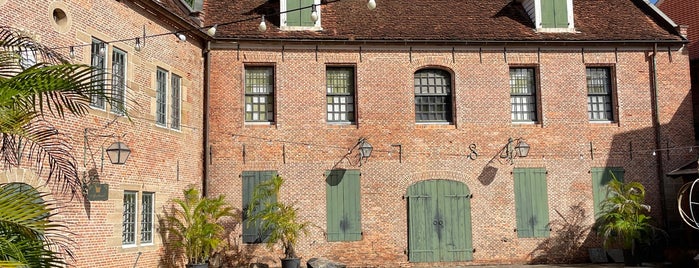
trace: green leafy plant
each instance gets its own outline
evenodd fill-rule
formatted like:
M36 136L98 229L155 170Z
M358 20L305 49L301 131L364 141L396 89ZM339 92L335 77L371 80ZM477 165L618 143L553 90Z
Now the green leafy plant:
M56 213L56 207L53 202L45 200L47 193L41 193L28 185L19 183L0 185L0 267L66 267L65 257L73 257L71 246L75 242L69 238L70 233L63 223L50 218Z
M629 182L625 183L618 181L612 172L612 180L607 184L608 190L608 196L602 203L602 211L594 226L598 234L604 241L604 247L618 246L624 249L630 249L633 254L637 243L643 243L648 244L657 232L663 232L653 225L652 219L648 214L651 209L649 205L644 204L645 200L645 188L641 183L635 182Z
M249 207L247 212L249 216L246 220L252 224L258 221L263 233L269 233L269 237L266 241L268 248L272 249L276 244L280 244L284 251L284 256L286 259L297 258L295 247L301 234L307 235L311 225L310 222L300 222L298 219L298 211L293 205L277 201L269 202L274 199L270 197L278 196L285 180L280 176L274 176L269 180L258 185L254 190Z
M82 185L69 137L57 129L47 118L63 119L69 116L83 116L89 113L91 97L95 96L111 102L115 101L107 87L107 81L103 71L84 64L72 64L61 54L37 42L18 29L0 25L0 166L5 170L33 165L42 176L42 170L48 170L46 181L56 186L56 190L74 195L82 195ZM68 249L74 242L66 237L64 222L54 220L55 208L51 202L39 201L46 195L31 196L3 187L0 191L0 267L65 267L67 258L72 258L72 252Z
M178 206L171 215L166 215L168 233L174 236L174 245L184 249L185 256L189 264L200 264L205 263L218 248L223 240L222 235L224 228L220 221L224 217L234 215L232 207L228 206L222 195L215 198L211 198L201 197L199 191L193 188L184 190L184 199L174 199L173 202Z

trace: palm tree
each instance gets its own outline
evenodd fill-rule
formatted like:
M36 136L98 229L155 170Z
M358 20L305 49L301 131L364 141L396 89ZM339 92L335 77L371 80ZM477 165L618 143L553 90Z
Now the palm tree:
M73 254L71 249L73 242L69 237L70 233L63 224L51 218L54 214L56 207L53 202L44 200L49 194L39 192L27 184L11 183L0 186L0 267L64 267L68 264L64 261L64 256L72 258Z
M72 64L63 56L52 49L37 43L17 29L0 26L0 165L3 171L12 168L30 166L38 170L39 177L47 171L46 182L56 186L54 190L81 197L82 187L75 158L72 154L68 137L59 132L47 119L52 118L65 119L67 115L82 116L88 113L91 96L97 96L109 101L114 101L105 89L104 73L88 65ZM56 207L43 199L44 194L27 194L12 187L0 186L0 267L60 267L64 266L63 256L73 257L69 247L72 242L62 230L64 226L51 218Z

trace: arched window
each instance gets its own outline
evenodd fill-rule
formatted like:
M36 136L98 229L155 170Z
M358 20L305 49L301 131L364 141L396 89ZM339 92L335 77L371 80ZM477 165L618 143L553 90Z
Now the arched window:
M424 69L417 71L414 75L415 109L415 120L419 123L453 123L452 112L452 99L451 76L449 72L438 69Z
M25 183L17 182L13 182L11 183L5 184L0 187L10 193L10 195L16 198L20 194L25 195L29 197L34 199L32 203L39 204L45 203L45 200L42 198L42 194L33 187ZM50 216L49 212L46 212L35 218L37 220L44 219Z

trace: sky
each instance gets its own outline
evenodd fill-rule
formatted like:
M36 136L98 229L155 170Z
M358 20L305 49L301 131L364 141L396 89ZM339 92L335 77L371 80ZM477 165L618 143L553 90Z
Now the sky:
M651 3L654 4L658 1L656 0L650 0Z

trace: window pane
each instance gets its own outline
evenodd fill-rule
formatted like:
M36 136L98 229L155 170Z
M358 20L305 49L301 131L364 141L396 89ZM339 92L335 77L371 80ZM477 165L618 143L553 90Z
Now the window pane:
M111 112L119 114L123 114L125 106L126 73L126 53L114 47L112 57L112 95Z
M327 101L328 122L354 122L354 94L355 90L354 81L354 68L348 67L328 67L326 71Z
M451 114L452 110L451 81L451 75L447 72L442 70L432 69L426 69L415 72L415 83L414 87L415 91L415 117L417 122L451 122L452 118Z
M166 96L167 78L168 72L162 69L158 69L156 73L156 122L158 125L165 126L166 124Z
M173 73L171 83L171 120L170 127L173 129L180 129L180 116L181 112L180 108L181 98L181 78Z
M510 71L511 117L512 121L519 121L532 122L537 120L537 104L536 99L535 68L511 68Z
M613 120L612 88L611 83L611 69L607 67L590 67L586 69L588 96L588 110L589 120L594 121L609 121Z
M123 202L123 209L122 232L122 244L127 245L135 244L136 220L136 200L137 192L128 191L124 191Z
M142 195L141 232L141 243L152 243L153 233L153 210L154 202L153 198L155 193L145 193L145 191Z
M245 119L249 122L270 122L274 120L273 113L274 96L273 71L273 67L246 67L245 72L245 86L246 102Z
M97 39L93 39L91 47L91 66L95 68L94 72L103 74L99 76L93 76L93 81L98 84L101 90L104 91L104 79L106 64L105 56L106 50L106 45L102 41ZM94 94L91 97L91 101L90 105L95 108L104 109L105 107L105 103L104 98L98 95Z

